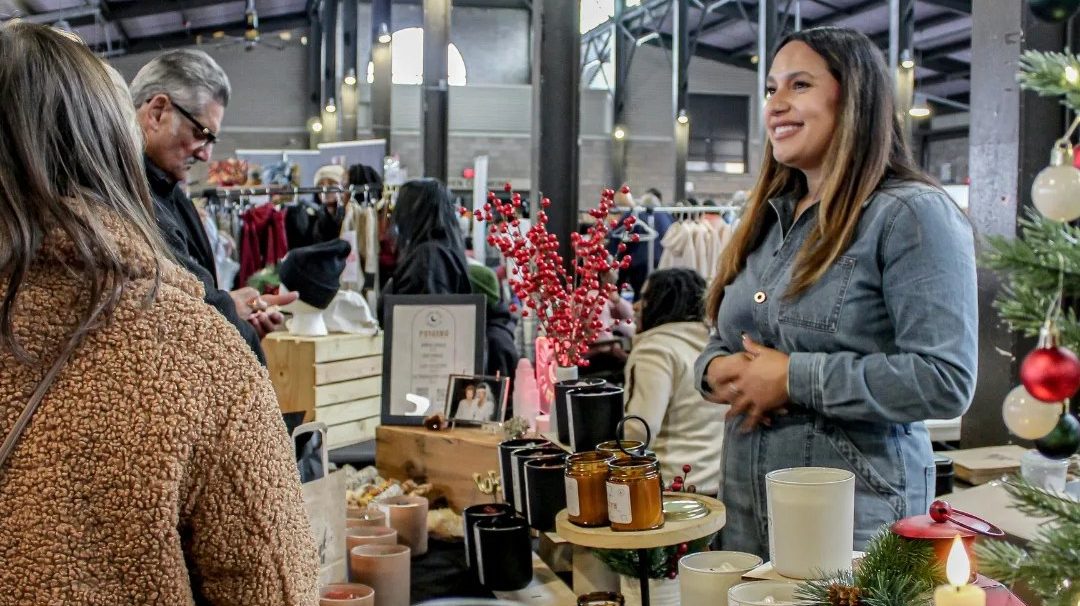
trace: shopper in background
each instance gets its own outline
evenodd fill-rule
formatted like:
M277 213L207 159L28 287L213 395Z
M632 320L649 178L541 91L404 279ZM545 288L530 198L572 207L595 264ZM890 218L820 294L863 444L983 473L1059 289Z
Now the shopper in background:
M313 227L312 238L313 242L318 243L329 241L340 237L343 222L345 215L345 204L340 203L345 197L340 193L329 191L325 193L319 193L315 195L315 199L319 206ZM336 188L343 188L347 186L345 168L339 165L324 165L317 170L313 178L313 183L315 187Z
M489 268L470 261L468 265L468 274L473 293L484 294L486 301L486 349L484 371L485 375L496 376L513 377L520 357L515 341L517 321L502 298L496 273Z
M708 343L708 332L703 320L705 280L692 269L676 268L657 271L649 276L637 305L638 325L642 331L635 336L626 366L625 405L627 413L642 416L648 423L654 437L649 449L655 451L661 463L661 475L667 479L684 475L686 485L695 485L699 493L717 495L721 475L721 453L725 408L706 403L698 391L694 368L695 360ZM633 423L626 423L627 436L633 439L645 440L644 429ZM682 467L688 463L692 468L689 474L683 474Z
M661 241L674 220L669 213L653 211L654 208L661 205L660 192L653 187L643 195L637 204L632 194L618 191L614 199L619 213L618 217L611 217L620 223L631 214L635 213L635 208L640 207L636 212L637 222L631 229L626 230L626 234L637 234L641 239L647 236L645 225L651 226L657 233L655 239L635 243L626 241L617 234L613 235L608 247L610 253L616 254L620 242L626 244L625 254L631 257L630 268L620 270L618 279L620 284L627 283L633 288L635 301L639 299L644 284L649 272L656 268L662 254ZM653 253L652 265L648 264L650 247Z
M196 209L181 187L194 163L209 161L231 92L228 78L218 64L206 53L196 50L177 50L160 55L144 66L131 82L131 94L144 141L145 167L155 205L157 223L169 249L182 266L199 278L205 291L204 300L216 309L237 328L259 360L265 362L259 338L283 326L284 318L278 311L267 311L268 306L288 304L296 295L262 296L252 288L244 287L231 292L219 289L213 252Z
M397 265L392 277L380 294L421 295L471 294L463 238L459 230L457 216L447 191L443 185L433 178L408 181L399 188L391 222L396 232L396 244L398 251ZM378 311L381 323L383 304L380 296Z
M0 524L0 604L243 604L313 606L317 603L318 561L302 502L297 471L272 387L234 328L202 301L202 284L174 263L155 223L131 106L98 58L81 43L50 28L14 20L0 26L0 182L0 356Z
M866 36L849 29L824 27L793 33L782 41L769 72L765 114L768 138L758 181L732 241L726 248L708 298L707 315L717 329L696 366L697 383L709 401L732 404L724 443L723 496L729 517L722 538L723 548L767 555L768 535L765 475L774 470L802 465L850 469L855 475L855 548L860 550L883 524L925 512L934 494L934 464L925 419L959 417L970 405L976 380L978 317L972 228L956 204L913 164L894 106L891 77L880 51Z

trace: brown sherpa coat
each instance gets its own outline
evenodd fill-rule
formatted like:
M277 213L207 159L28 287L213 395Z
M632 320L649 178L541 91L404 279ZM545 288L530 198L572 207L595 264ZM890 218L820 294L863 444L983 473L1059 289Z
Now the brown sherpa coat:
M316 605L318 559L304 510L291 446L267 376L235 329L202 301L201 287L192 276L166 261L158 300L146 309L142 302L153 280L150 250L126 234L119 236L132 281L110 324L88 337L58 377L0 474L0 605L182 605L187 604ZM17 339L32 353L51 362L81 309L78 265L71 242L57 230L50 233L18 299L14 316ZM7 434L45 370L17 363L10 351L0 349L0 439ZM7 287L8 277L0 274L0 293ZM121 234L113 220L112 234Z

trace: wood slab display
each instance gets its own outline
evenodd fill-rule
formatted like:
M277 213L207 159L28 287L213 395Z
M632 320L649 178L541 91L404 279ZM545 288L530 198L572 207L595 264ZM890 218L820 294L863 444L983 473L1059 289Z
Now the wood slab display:
M460 512L464 507L494 500L492 496L481 494L475 483L472 473L479 473L486 478L491 471L498 477L499 463L497 445L506 438L501 434L493 434L479 428L467 427L456 427L450 430L434 431L418 426L402 426L380 425L376 431L376 466L383 477L401 480L411 479L432 483L434 493L445 495L454 511Z

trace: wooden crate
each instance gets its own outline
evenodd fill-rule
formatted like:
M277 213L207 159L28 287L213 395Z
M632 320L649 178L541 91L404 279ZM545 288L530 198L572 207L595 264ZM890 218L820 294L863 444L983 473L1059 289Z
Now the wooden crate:
M376 465L383 477L401 480L420 479L431 482L436 493L446 496L452 508L459 512L465 507L482 502L490 502L492 497L481 493L474 482L473 473L479 473L485 477L493 470L498 478L499 467L497 445L505 438L478 428L457 427L452 430L435 432L422 427L381 425L376 429Z
M319 421L328 425L327 445L333 448L373 438L380 419L381 405L382 335L372 336L337 334L321 337L302 337L273 332L262 341L270 374L282 412L305 412L304 422Z

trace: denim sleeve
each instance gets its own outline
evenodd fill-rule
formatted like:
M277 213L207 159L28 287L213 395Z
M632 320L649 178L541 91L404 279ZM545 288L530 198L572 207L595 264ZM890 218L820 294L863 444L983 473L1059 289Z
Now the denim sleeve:
M699 392L704 396L708 396L712 392L708 388L705 378L705 374L710 362L717 357L729 355L732 353L730 349L725 343L723 337L716 331L711 331L709 340L704 351L696 360L694 368L695 384Z
M948 419L964 413L972 401L977 373L978 304L973 232L968 221L944 194L922 194L897 205L898 209L886 222L881 248L882 294L894 328L894 349L887 353L792 353L789 359L789 393L792 400L830 417L864 421L905 423L931 419Z

